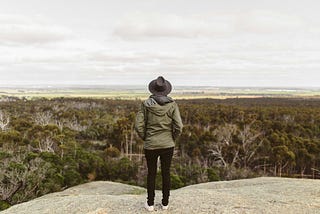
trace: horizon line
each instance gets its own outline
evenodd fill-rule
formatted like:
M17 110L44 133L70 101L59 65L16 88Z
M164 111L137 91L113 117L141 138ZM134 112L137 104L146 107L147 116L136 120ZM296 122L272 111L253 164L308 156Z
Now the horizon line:
M144 88L148 85L138 84L35 84L13 84L11 85L5 85L7 86L0 85L0 89L55 89L61 89L70 88L74 89L81 88L88 88L93 89L98 88L102 88L119 87L123 88L127 87ZM179 88L183 87L188 88L201 88L218 89L222 88L225 89L227 88L238 89L236 88L243 89L257 88L262 89L315 89L320 90L320 86L235 86L203 85L175 85L174 88ZM132 88L128 88L126 89L130 89Z

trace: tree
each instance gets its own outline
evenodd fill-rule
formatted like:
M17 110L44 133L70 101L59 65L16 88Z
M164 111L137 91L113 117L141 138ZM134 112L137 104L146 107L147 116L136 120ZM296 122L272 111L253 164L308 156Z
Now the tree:
M262 144L264 140L263 136L263 132L261 131L254 130L252 127L255 121L254 119L251 123L243 125L243 128L238 130L238 134L241 144L241 152L242 152L241 156L241 160L244 168L247 168L249 164L253 161L254 161L253 157L254 157L257 151L257 150Z
M0 110L0 130L2 131L6 131L8 128L8 126L10 122L10 117L7 115L8 114Z
M41 112L37 112L34 117L34 121L36 124L44 126L50 124L52 121L52 116L53 116L51 112L49 111L42 112L40 111Z
M42 160L41 158L37 157L28 161L27 161L27 154L23 153L15 154L15 155L8 153L2 153L0 168L0 199L9 203L10 204L19 203L24 201L37 195L37 190L40 186L44 179L49 165Z
M238 129L236 125L234 124L224 124L223 126L219 126L218 128L213 131L213 135L216 137L216 141L211 144L209 148L209 152L210 154L213 158L216 164L223 166L224 168L228 168L229 166L233 166L238 160L239 152L239 148L233 144L233 139Z
M290 163L292 163L295 159L295 154L291 151L289 150L287 146L283 145L279 146L276 146L272 148L272 151L276 162L275 165L275 175L277 174L277 170L278 172L280 177L282 176L282 172L285 167Z

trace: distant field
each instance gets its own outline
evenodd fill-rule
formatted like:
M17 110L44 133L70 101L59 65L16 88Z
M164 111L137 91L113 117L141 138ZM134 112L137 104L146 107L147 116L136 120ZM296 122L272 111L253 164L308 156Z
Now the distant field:
M91 87L85 88L81 87L77 88L6 88L0 88L0 96L7 96L24 97L28 99L43 97L50 99L56 97L86 97L101 98L124 99L144 99L149 96L149 92L141 87L126 87L123 86L119 87L104 87L97 88ZM193 87L178 87L169 95L177 99L213 98L220 99L240 97L238 98L249 97L299 97L320 98L320 89L293 89L271 88L233 88Z

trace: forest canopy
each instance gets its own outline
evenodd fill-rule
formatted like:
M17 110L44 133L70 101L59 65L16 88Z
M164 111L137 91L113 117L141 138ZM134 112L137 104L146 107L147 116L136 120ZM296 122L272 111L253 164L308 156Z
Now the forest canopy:
M51 99L41 98L31 100L9 97L1 97L0 105L0 210L15 204L86 182L96 180L109 180L144 186L146 185L146 165L143 153L143 142L134 131L134 119L140 105L141 100L123 100L80 98L55 98ZM188 185L203 182L254 177L263 175L295 177L320 178L320 99L288 98L235 98L222 100L211 99L177 100L184 125L183 133L177 140L171 173L172 187L177 188ZM161 186L160 175L156 185Z

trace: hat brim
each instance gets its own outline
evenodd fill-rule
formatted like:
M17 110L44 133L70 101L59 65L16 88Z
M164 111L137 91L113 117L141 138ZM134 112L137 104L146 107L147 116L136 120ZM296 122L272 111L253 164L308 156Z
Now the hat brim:
M161 95L165 96L169 94L171 91L172 90L172 86L170 82L166 80L165 81L165 90L163 91L157 91L156 88L156 81L158 80L154 79L156 80L152 80L149 84L149 88L148 86L150 92L155 95Z

